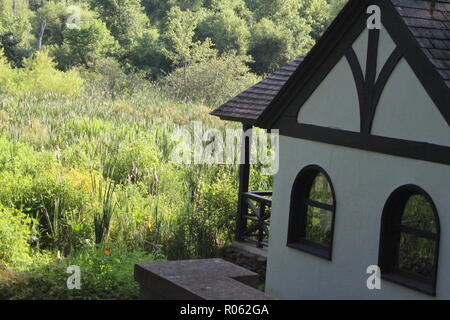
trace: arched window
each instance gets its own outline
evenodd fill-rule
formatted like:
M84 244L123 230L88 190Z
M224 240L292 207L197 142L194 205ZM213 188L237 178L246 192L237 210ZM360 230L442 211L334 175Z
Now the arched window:
M311 253L324 258L331 260L334 223L335 205L335 199L333 187L329 177L323 169L315 165L304 167L298 175L293 185L291 196L291 202L287 246Z
M383 278L435 296L437 270L439 246L440 227L438 214L435 206L430 196L418 186L408 185L395 190L388 199L383 211L381 227L379 262Z

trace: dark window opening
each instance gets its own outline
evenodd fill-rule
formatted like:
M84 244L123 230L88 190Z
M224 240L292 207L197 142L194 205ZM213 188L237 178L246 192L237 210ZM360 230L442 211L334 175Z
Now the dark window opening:
M291 203L287 246L294 248L331 260L335 206L335 200L334 191L330 179L324 170L317 166L313 165L305 168L298 175L294 183L291 195Z
M383 278L431 295L435 295L440 232L439 219L437 211L431 198L425 191L416 186L409 185L397 189L389 198L384 208L381 227L380 250L379 262Z

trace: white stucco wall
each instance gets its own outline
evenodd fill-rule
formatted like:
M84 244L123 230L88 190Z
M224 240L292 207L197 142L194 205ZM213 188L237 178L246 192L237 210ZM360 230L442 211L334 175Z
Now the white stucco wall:
M314 92L300 110L298 114L298 122L304 124L310 124L351 131L360 132L359 102L356 87L350 67L344 56L331 71Z
M427 162L282 136L280 140L280 169L275 179L268 258L266 289L268 293L283 299L435 299L430 296L383 279L381 290L368 290L366 285L367 277L367 267L378 263L380 229L382 210L390 194L401 185L415 184L424 189L433 199L439 213L441 225L441 236L437 282L437 298L450 299L450 218L450 166ZM450 128L423 87L406 60L402 59L393 72L381 96L373 123L372 134L382 136L450 146ZM324 168L331 178L336 194L336 211L332 262L286 246L292 183L302 168L315 163ZM357 92L353 77L346 59L342 58L299 110L297 122L360 132L360 121ZM380 30L379 51L377 59L377 75L395 48L395 44L384 27ZM365 29L352 45L364 72L366 64L368 33Z
M405 59L402 59L394 70L384 90L380 99L373 123L372 134L396 138L437 144L439 145L450 146L450 128L440 113ZM379 41L377 63L377 77L388 58L396 46L385 27L381 27ZM362 50L362 46L358 46L358 50Z
M377 78L380 73L382 69L382 68L387 61L389 57L396 47L395 43L394 42L383 24L380 30L380 32L378 45L377 68Z
M381 96L373 122L372 134L395 138L425 142L446 146L450 146L450 127L440 113L405 59L401 59L391 75Z
M366 267L378 264L378 253L381 216L384 205L391 192L403 184L415 184L426 190L433 199L439 213L441 224L441 236L438 271L437 298L450 299L450 230L450 170L449 166L381 154L282 136L280 140L280 170L275 179L268 260L266 288L268 293L283 299L428 299L432 297L390 282L382 281L382 289L370 291L366 286ZM324 168L331 178L336 194L336 212L332 262L304 252L286 247L291 187L298 173L302 168L311 164L316 164Z
M352 46L354 50L360 64L363 74L365 74L367 58L367 49L369 37L369 33L368 29L364 29L363 31L354 42Z

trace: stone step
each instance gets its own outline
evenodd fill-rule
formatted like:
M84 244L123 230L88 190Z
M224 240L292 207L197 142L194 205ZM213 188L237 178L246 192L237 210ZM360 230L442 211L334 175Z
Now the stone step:
M264 300L272 300L274 298L255 288L259 285L258 274L221 259L205 259L203 260L195 260L173 261L150 263L139 263L135 265L135 280L140 284L140 298L146 300Z

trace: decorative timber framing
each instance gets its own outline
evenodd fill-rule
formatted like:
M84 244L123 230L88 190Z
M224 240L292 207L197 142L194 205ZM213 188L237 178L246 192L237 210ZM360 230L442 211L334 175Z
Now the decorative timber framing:
M408 28L390 0L351 0L345 7L332 24L270 104L263 112L254 125L268 129L278 128L282 135L354 148L386 154L450 165L450 147L422 142L372 135L371 128L377 105L384 87L390 75L402 57L407 61L446 121L450 126L450 91L442 77L420 47L417 40ZM297 118L299 110L336 64L344 56L349 63L356 83L360 105L360 133L298 123ZM378 78L376 80L377 54L379 31L374 30L369 32L369 46L365 76L352 48L352 44L366 27L366 8L373 4L380 6L382 22L396 45L396 49L391 53Z
M358 94L360 114L360 128L362 134L371 134L373 120L377 106L384 88L392 73L402 57L401 53L397 48L393 50L387 61L381 70L378 80L376 77L377 69L378 47L380 30L369 30L368 54L365 75L364 75L360 64L353 48L349 47L345 55L353 74Z

